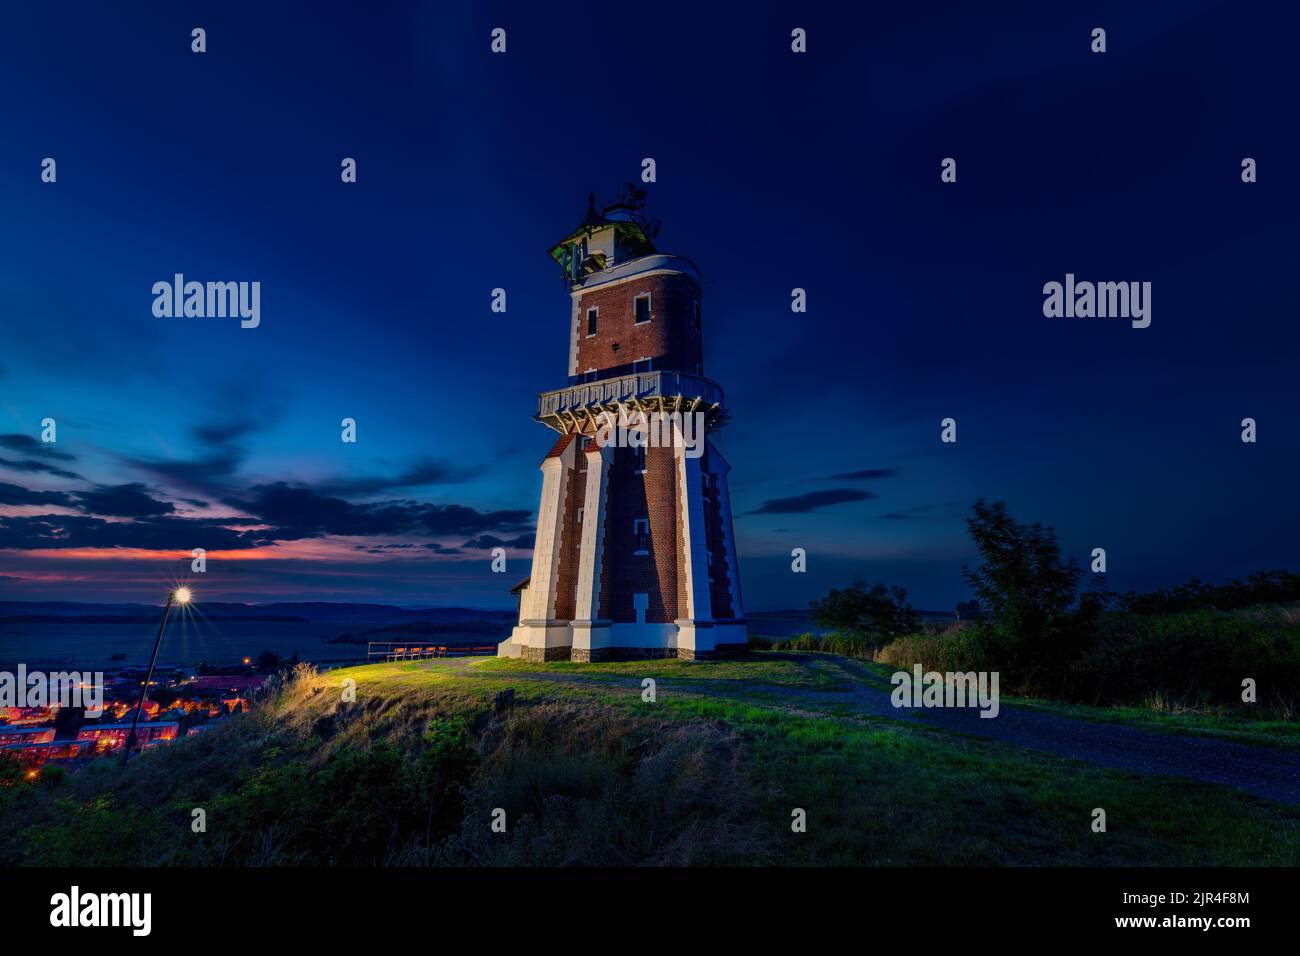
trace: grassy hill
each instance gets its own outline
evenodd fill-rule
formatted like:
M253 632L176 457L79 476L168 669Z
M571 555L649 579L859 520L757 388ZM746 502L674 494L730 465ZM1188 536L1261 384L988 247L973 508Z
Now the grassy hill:
M1213 785L1117 772L886 718L863 716L838 703L848 673L831 656L758 654L744 661L705 663L662 661L596 665L536 664L490 659L371 665L317 675L306 669L226 727L135 758L128 770L103 760L79 774L0 789L0 862L55 865L798 864L933 865L1300 864L1300 810ZM1089 824L1094 807L1107 809L1108 833L1092 833ZM794 810L806 811L807 832L791 832ZM656 702L643 701L642 679L656 680ZM193 832L194 810L205 812L206 832ZM505 833L491 829L497 809L504 810ZM355 701L343 700L349 681L355 681Z

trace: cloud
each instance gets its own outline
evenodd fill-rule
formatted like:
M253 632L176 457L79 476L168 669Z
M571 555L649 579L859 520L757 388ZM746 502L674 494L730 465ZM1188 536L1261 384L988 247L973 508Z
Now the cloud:
M309 488L277 482L269 485L258 485L250 489L252 497L246 499L226 497L224 503L245 512L275 527L275 536L284 539L298 539L329 534L342 535L398 534L408 532L418 524L418 516L411 514L411 506L403 501L371 505L358 505L337 497L322 495Z
M461 548L487 550L498 547L522 549L532 549L535 544L535 533L528 533L508 540L504 540L492 535L483 535L464 543Z
M138 459L125 459L128 464L153 476L159 480L218 494L228 490L223 480L233 476L243 461L243 453L233 449L225 449L199 456L189 461Z
M266 542L262 532L242 532L225 527L223 523L209 519L189 519L166 516L126 521L110 521L90 516L42 515L26 517L0 517L0 549L130 548L152 550L190 550L196 547L226 550L254 548Z
M83 480L81 475L55 466L43 461L33 460L16 460L0 458L0 466L13 471L29 473L44 473L63 478L75 480Z
M894 469L862 469L864 470L842 473L831 476L830 480L852 481L894 477L898 472Z
M57 450L52 443L40 442L28 435L19 433L0 434L0 448L4 448L27 455L36 455L68 461L76 460L74 455Z
M194 427L191 432L196 440L210 447L225 447L236 443L240 439L257 433L262 427L261 423L248 418L238 418L221 421L215 421Z
M489 530L516 531L527 530L534 512L530 509L515 509L479 512L470 507L458 505L427 505L422 517L425 527L433 534L476 534Z
M531 509L480 510L461 504L434 504L405 499L358 503L305 486L279 482L255 485L240 495L227 492L217 500L243 514L224 517L184 517L176 514L176 504L157 496L144 482L97 486L87 491L39 491L0 481L0 505L76 508L82 515L52 514L0 517L0 549L128 548L152 550L247 549L282 542L329 536L381 537L408 536L439 538L449 535L500 541L505 547L532 548ZM461 555L461 548L447 548L436 542L402 544L364 544L373 554L421 548L443 555ZM202 430L205 440L224 442L247 432L233 424L206 427ZM185 474L196 463L156 463L176 473ZM208 502L195 498L177 499L200 508L209 508ZM414 466L421 474L430 475L427 462ZM467 548L493 547L471 541Z
M51 491L35 491L8 483L0 482L0 505L52 505L68 507L72 507L74 502L66 493Z
M217 497L231 492L229 480L237 473L247 454L241 440L266 428L275 416L271 416L264 420L255 420L245 417L218 419L194 427L190 434L203 450L188 460L141 458L124 458L125 463L165 482L199 490Z
M115 486L99 486L90 491L59 492L55 491L36 491L0 481L0 505L50 505L62 507L74 507L93 515L136 518L169 514L175 511L174 504L151 497L143 483L132 483Z
M472 469L455 467L440 461L426 458L415 461L401 472L390 476L369 476L320 482L316 484L317 490L324 494L356 496L372 495L382 492L428 485L457 483L469 480L475 475Z
M909 520L920 514L934 510L935 505L921 505L907 509L905 513L889 512L881 515L880 518L888 520Z
M93 514L120 517L143 517L173 513L176 507L171 503L153 498L142 483L129 483L115 486L99 486L93 491L73 493L83 511Z
M492 530L523 530L522 524L531 516L531 511L521 509L484 512L462 505L435 505L400 499L374 503L353 503L335 496L324 495L310 488L278 482L272 484L253 486L251 498L224 498L226 504L256 517L265 523L275 526L274 536L283 540L326 535L390 535L416 533L473 535Z
M877 497L873 493L856 489L828 489L785 498L767 500L756 509L746 514L799 514L812 512L821 508L854 501L868 500Z

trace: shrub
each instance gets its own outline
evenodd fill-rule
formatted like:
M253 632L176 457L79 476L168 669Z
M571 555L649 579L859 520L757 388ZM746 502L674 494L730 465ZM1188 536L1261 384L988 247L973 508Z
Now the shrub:
M1125 608L1136 613L1168 613L1201 609L1231 610L1266 604L1282 604L1300 600L1300 574L1281 570L1254 572L1243 582L1237 578L1223 585L1213 586L1194 578L1184 585L1142 594L1129 593L1121 600Z
M1163 615L1138 615L1116 611L1099 616L1093 637L1080 653L1062 662L1060 671L1046 680L1042 668L1026 670L1003 654L995 634L978 626L950 630L939 636L911 635L892 642L879 651L875 660L903 668L920 662L928 671L999 670L1002 688L1012 694L1049 696L1093 704L1145 704L1151 700L1179 702L1180 706L1241 708L1242 678L1251 677L1257 682L1258 705L1248 711L1259 718L1273 713L1292 720L1300 694L1300 626L1284 619L1237 613L1200 611Z
M829 632L822 635L815 635L809 632L776 642L773 646L774 650L830 653L853 658L871 658L877 646L876 640L860 633Z
M831 628L846 636L851 636L874 647L885 643L893 637L911 632L919 626L919 617L907 601L907 591L901 587L878 584L869 586L859 577L848 588L831 590L826 598L810 602L814 621L824 627Z

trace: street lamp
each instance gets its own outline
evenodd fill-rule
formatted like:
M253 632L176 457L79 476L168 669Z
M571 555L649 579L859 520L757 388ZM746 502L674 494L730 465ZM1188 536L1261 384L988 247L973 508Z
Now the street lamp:
M150 663L133 718L130 732L125 745L122 763L124 767L136 742L136 727L147 697L147 690L153 674L164 631L173 603L184 605L191 601L192 593L190 588L181 586L169 593L153 649Z

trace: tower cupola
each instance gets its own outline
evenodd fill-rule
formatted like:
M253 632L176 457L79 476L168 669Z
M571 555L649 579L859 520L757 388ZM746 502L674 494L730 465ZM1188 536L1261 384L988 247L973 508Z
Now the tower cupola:
M581 222L562 240L549 251L551 256L562 268L567 286L580 284L593 274L622 262L656 252L652 238L659 232L659 221L646 219L644 212L646 191L627 183L619 198L597 208L594 193L589 193L587 210Z

